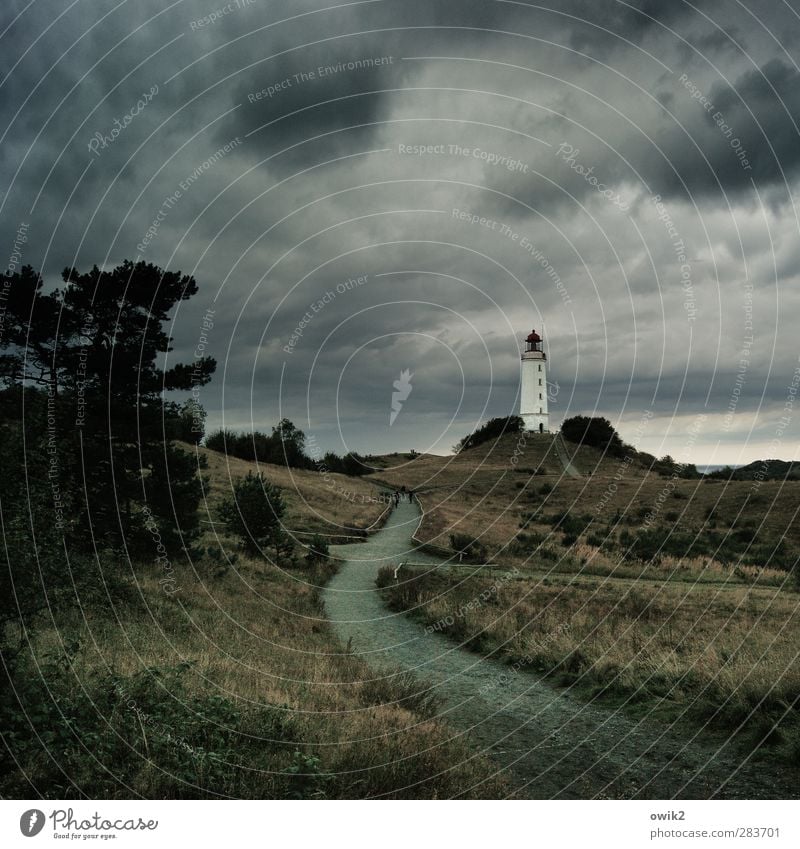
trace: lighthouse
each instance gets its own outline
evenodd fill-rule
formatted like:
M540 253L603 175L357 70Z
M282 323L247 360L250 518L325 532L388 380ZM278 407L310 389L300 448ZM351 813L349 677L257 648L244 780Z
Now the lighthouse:
M542 339L534 329L526 338L526 346L521 355L521 368L520 407L519 414L522 419L525 431L549 432L549 421L547 391L547 357L542 348Z

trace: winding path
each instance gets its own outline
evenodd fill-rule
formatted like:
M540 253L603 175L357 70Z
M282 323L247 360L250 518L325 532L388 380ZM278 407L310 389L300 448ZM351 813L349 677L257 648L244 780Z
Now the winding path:
M797 798L798 786L791 776L743 762L739 748L721 736L715 744L704 731L699 738L647 720L637 722L622 714L583 702L541 681L536 673L515 671L503 663L460 648L453 641L384 606L374 583L379 568L406 560L435 566L443 562L417 549L411 538L422 518L418 505L404 502L392 512L385 527L362 543L334 546L330 551L344 563L323 593L327 612L340 639L371 664L378 678L412 670L423 690L430 688L443 702L439 717L467 736L473 745L492 757L509 777L519 796L531 798Z
M567 449L562 435L559 431L554 438L554 445L557 456L563 467L566 474L571 477L578 478L583 477L570 460Z

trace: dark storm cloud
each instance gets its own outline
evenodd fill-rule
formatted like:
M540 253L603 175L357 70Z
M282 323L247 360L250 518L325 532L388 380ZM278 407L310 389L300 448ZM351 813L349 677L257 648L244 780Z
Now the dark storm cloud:
M668 2L661 0L634 0L627 2L598 3L591 0L572 0L563 5L553 6L556 10L565 12L577 19L571 23L570 44L577 49L600 49L603 53L613 48L615 41L608 33L636 41L650 34L662 35L667 27L680 27L681 23L689 19L697 20L698 12L712 4L707 0L696 0L691 5L683 0Z
M401 90L414 83L414 68L403 62L403 57L415 53L437 53L454 47L470 53L485 40L488 30L509 28L512 34L524 11L508 4L450 0L415 0L404 2L396 1L331 10L282 27L268 42L270 60L238 79L233 89L231 102L244 105L233 117L233 127L244 136L258 129L252 144L268 154L292 147L272 166L277 170L372 144L380 133L379 122L389 119L392 103L402 97Z
M20 220L32 219L26 254L53 281L63 266L133 258L166 199L187 184L145 247L144 259L195 274L202 291L176 314L174 360L192 359L206 308L216 310L207 352L218 358L221 370L202 395L213 424L270 426L280 412L303 421L311 386L311 426L326 446L340 450L339 424L350 448L366 450L449 447L476 418L509 413L516 401L519 337L544 323L553 376L561 387L553 418L596 409L608 416L653 404L660 417L708 409L725 411L734 386L743 330L743 280L752 280L757 342L737 411L753 412L765 387L768 403L778 403L795 366L793 330L782 317L796 312L796 225L780 208L797 181L798 71L785 48L795 42L800 23L782 3L592 2L522 3L397 0L324 8L315 0L249 4L198 24L226 3L184 2L170 9L156 0L124 4L104 0L69 11L23 59L24 51L64 7L51 2L32 4L2 43L4 67L21 60L2 92L3 231L9 246ZM291 356L282 350L304 313L339 282L366 274L371 284L340 295L315 314ZM96 157L86 147L94 133L107 134L154 83L159 95ZM392 383L406 367L416 375L403 418L388 426ZM659 218L652 195L661 194L671 223ZM748 170L730 144L734 137L747 152ZM236 136L242 142L222 157L216 152ZM751 180L765 197L766 210L755 202ZM620 198L626 210L601 193L598 183ZM572 160L558 152L564 143L578 152ZM24 8L19 2L2 10L6 17ZM732 136L712 118L719 111ZM709 113L692 91L714 104ZM431 305L392 306L407 299Z
M387 117L385 89L396 85L395 66L396 57L390 54L373 55L369 51L329 49L293 56L291 61L281 63L270 76L262 71L254 81L240 81L233 95L234 102L243 104L235 115L233 127L236 133L252 139L251 145L268 155L286 151L271 167L275 170L297 166L298 162L312 163L339 153L363 149L374 143L379 121Z
M760 68L746 72L729 87L719 86L711 90L713 101L745 148L752 153L753 177L761 184L790 180L796 176L800 159L800 129L797 124L800 117L800 72L797 67L779 59L774 59Z
M661 141L662 154L653 149L647 149L638 157L643 172L651 175L655 190L665 195L701 198L708 195L736 194L752 194L753 181L762 192L781 188L779 195L785 198L785 187L796 179L800 162L800 132L797 124L800 102L800 72L790 64L774 59L760 68L750 70L734 78L730 84L719 81L705 84L687 75L684 97L700 91L704 100L690 103L691 109L680 103L681 93L670 93L669 104L674 105L684 127L671 126Z

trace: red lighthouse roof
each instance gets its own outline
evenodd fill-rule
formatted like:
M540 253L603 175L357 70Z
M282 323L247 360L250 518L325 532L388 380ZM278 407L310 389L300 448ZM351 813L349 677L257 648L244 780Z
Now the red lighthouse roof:
M541 338L538 333L534 330L526 337L526 342L531 343L541 342Z

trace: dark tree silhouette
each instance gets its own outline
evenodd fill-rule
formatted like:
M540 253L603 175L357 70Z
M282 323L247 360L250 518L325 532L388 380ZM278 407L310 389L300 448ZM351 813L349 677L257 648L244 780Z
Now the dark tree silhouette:
M606 418L600 417L587 417L578 415L564 420L561 426L561 432L564 438L572 442L597 448L617 455L623 451L624 445L617 432Z
M152 264L126 262L106 272L95 266L83 275L73 268L63 270L63 288L44 293L41 276L28 266L2 278L2 289L6 294L6 307L0 332L0 376L8 390L30 398L37 390L47 396L46 426L48 446L62 489L75 495L66 530L73 532L73 539L91 548L97 545L125 548L130 553L153 551L154 524L164 544L176 549L196 536L201 485L196 468L172 442L180 415L179 405L165 399L164 393L204 385L212 376L216 364L211 357L163 368L159 362L171 352L171 339L164 328L174 305L197 294L196 280L179 272L166 272ZM4 405L7 414L23 423L25 436L36 422L22 422L21 404Z

